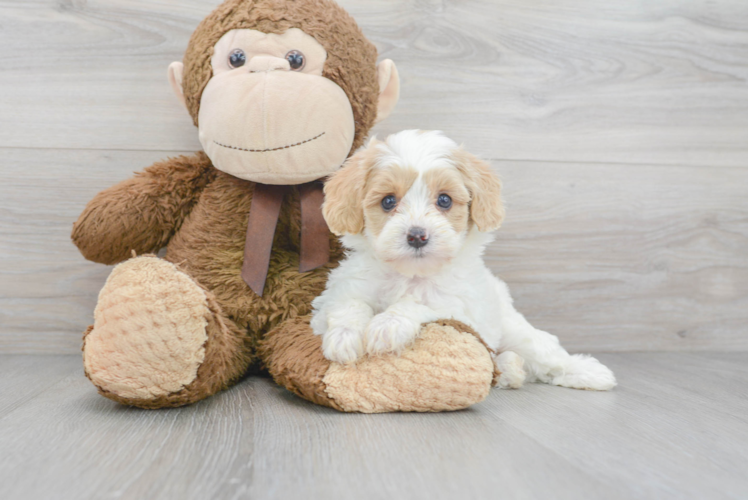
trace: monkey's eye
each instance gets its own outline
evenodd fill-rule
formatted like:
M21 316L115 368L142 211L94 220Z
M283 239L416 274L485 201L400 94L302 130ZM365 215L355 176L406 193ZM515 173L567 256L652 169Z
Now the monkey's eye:
M452 207L452 199L449 195L445 194L440 194L438 197L437 201L437 205L441 208L447 210Z
M392 211L390 210L394 209L397 204L397 200L395 196L393 195L389 195L387 196L386 196L382 199L381 204L382 208L387 212Z
M304 55L300 52L296 50L292 50L287 53L285 57L288 61L292 70L297 71L301 70L305 64L305 59Z
M229 56L228 62L230 67L235 68L241 67L245 64L246 60L246 55L244 51L240 49L234 49Z

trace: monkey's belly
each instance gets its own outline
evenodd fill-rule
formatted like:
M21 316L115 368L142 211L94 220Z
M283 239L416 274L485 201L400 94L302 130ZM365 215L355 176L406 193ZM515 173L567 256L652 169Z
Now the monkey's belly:
M261 336L270 329L286 319L310 313L312 300L323 291L331 265L304 273L299 272L299 252L278 248L273 248L263 295L259 297L247 285L241 277L241 266L243 262L243 249L233 248L216 248L194 249L185 255L184 248L174 248L170 243L166 259L177 264L205 288L214 294L224 313L242 327L248 327L250 332Z
M244 257L244 246L252 196L252 184L220 172L215 181L205 188L199 200L168 245L166 259L178 265L202 286L214 294L224 313L241 327L246 327L254 334L261 335L287 318L306 314L311 311L311 301L324 290L329 270L336 265L343 253L337 238L331 235L331 264L306 273L299 273L300 215L298 192L294 189L285 197L277 225L263 296L259 298L242 279L241 273Z

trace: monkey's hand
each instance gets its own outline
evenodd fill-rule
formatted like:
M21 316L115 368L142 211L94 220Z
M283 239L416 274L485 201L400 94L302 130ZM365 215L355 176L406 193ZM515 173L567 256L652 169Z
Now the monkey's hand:
M165 245L189 213L203 188L214 178L216 172L207 156L201 152L194 155L171 158L153 165L133 177L99 193L92 199L74 224L71 237L85 258L97 262L111 265L125 260L131 256L133 250L138 254L156 252Z

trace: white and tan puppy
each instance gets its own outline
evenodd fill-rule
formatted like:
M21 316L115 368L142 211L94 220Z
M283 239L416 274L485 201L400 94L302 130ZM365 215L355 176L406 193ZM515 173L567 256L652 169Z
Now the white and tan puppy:
M326 184L323 212L331 231L342 236L343 244L350 250L346 260L331 272L326 289L314 302L312 326L316 334L322 335L324 356L338 363L352 363L367 354L397 353L415 340L423 323L451 317L473 327L495 353L494 361L501 372L499 387L519 387L526 379L574 388L608 390L616 385L614 374L591 356L567 354L554 335L535 329L515 310L506 284L492 274L484 263L481 255L504 217L500 181L486 164L440 133L409 130L389 136L385 142L371 140L366 147L356 153Z

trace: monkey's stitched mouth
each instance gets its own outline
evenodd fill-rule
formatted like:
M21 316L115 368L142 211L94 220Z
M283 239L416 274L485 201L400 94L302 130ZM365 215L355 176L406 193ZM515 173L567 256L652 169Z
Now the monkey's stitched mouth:
M260 153L276 151L284 149L288 149L294 147L310 142L319 138L325 134L325 131L315 136L306 140L292 144L274 148L260 149L254 149L242 148L234 146L223 144L213 140L214 144L225 148L248 152Z

